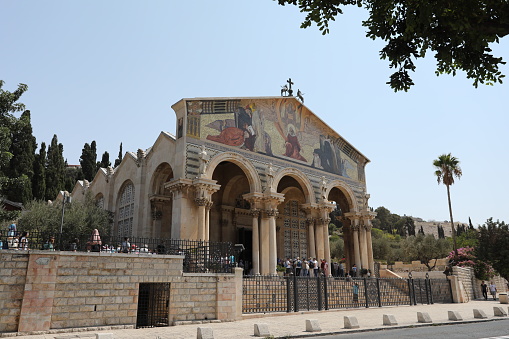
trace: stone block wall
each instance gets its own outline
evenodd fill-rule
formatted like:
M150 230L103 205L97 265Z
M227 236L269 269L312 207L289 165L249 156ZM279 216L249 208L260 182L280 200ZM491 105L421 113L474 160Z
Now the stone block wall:
M28 256L19 254L14 251L9 251L1 250L0 271L0 332L10 332L17 331L18 325L24 293L28 262Z
M457 276L460 284L463 288L467 300L482 299L481 280L476 279L474 273L473 268L463 267L453 266L453 275ZM493 281L497 287L497 292L507 292L508 290L507 281L500 276L496 276L485 283L489 286L491 281ZM488 288L488 297L491 298L490 292Z
M46 331L52 329L75 328L120 325L135 325L137 316L139 287L139 283L170 283L170 301L168 318L171 325L180 321L201 320L234 320L240 318L241 314L236 312L242 296L235 293L242 284L242 273L240 269L234 274L182 274L182 263L183 257L166 255L30 251L0 251L0 307L0 332L23 332Z

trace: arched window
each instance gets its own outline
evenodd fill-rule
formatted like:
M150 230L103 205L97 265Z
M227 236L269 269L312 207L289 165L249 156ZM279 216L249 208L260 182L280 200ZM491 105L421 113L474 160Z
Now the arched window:
M121 190L120 197L118 205L117 222L117 232L118 236L132 236L133 230L134 203L134 198L135 192L134 185L130 182L125 184Z
M95 199L95 203L97 207L104 209L104 197L102 193L101 193L97 195Z

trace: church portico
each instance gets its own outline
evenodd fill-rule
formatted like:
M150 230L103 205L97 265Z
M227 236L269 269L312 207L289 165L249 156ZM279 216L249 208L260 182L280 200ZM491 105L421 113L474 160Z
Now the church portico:
M276 274L277 259L298 257L324 259L330 263L329 226L331 215L341 222L347 266L372 269L371 220L374 214L368 209L364 169L369 160L294 97L261 97L257 98L205 98L183 99L173 105L177 119L176 135L163 132L151 149L128 154L117 168L100 171L90 186L96 195L105 201L105 207L115 213L114 229L128 236L144 236L239 243L246 249L240 256L251 274Z

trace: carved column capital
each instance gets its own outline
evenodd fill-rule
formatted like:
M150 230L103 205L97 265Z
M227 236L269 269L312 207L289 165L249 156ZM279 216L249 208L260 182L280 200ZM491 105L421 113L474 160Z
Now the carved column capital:
M250 213L254 218L258 218L260 214L261 211L258 209L252 209L250 212Z
M268 217L276 217L279 213L277 209L266 209L265 212Z

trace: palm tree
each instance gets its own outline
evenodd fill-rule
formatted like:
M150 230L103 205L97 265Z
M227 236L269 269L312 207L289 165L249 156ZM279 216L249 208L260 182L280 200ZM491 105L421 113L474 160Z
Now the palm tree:
M437 159L433 161L433 165L436 169L435 174L437 177L438 184L443 183L447 188L447 193L451 224L452 232L453 244L453 248L457 256L456 234L453 219L450 194L450 185L454 184L454 177L460 178L462 174L462 170L459 166L459 160L450 154L452 153L440 155Z

